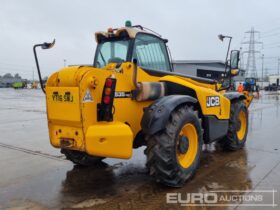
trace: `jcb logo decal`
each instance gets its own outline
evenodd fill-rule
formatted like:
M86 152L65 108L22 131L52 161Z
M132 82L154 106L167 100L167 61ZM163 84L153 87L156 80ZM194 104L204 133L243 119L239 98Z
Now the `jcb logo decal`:
M206 106L209 107L213 107L220 106L220 97L218 96L209 96L207 97Z

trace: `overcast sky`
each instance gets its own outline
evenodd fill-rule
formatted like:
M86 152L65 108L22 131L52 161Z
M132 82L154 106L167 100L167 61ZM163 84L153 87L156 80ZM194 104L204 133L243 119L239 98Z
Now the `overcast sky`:
M122 27L126 20L131 20L133 24L140 24L156 31L169 40L168 44L171 50L173 59L177 60L182 59L204 59L225 60L227 42L222 43L216 38L219 33L233 36L232 48L238 49L242 40L244 40L244 32L249 30L253 25L261 34L260 40L264 42L264 48L261 52L268 56L279 56L280 48L276 47L280 44L280 2L276 0L195 0L191 1L185 0L174 0L170 1L158 0L109 0L103 1L83 0L0 0L0 75L8 72L20 74L28 78L32 78L32 69L35 70L34 59L32 51L32 46L37 43L41 43L56 38L56 45L53 49L39 52L39 58L44 76L57 70L63 66L63 60L67 59L67 64L88 64L92 62L96 45L93 32L105 30L109 27ZM275 68L276 61L268 58L266 64L268 68Z

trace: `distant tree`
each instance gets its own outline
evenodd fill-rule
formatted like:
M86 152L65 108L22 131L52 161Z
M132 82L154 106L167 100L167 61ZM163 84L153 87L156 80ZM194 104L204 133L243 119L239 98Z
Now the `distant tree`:
M14 76L14 78L21 79L21 77L17 72Z
M5 74L4 74L3 78L13 78L13 76L9 73Z

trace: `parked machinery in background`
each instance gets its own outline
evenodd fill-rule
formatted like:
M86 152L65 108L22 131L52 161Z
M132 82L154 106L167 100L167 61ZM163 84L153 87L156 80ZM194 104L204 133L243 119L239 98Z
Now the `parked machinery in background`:
M257 78L245 78L244 85L243 83L244 87L244 90L249 92L253 92L257 91Z

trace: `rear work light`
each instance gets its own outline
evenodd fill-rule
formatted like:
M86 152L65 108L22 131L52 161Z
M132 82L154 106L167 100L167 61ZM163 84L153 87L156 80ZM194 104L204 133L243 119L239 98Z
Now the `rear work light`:
M116 85L116 79L110 77L106 79L103 90L102 97L102 101L97 106L97 120L100 121L113 121L113 111L112 113L113 107L113 103Z

